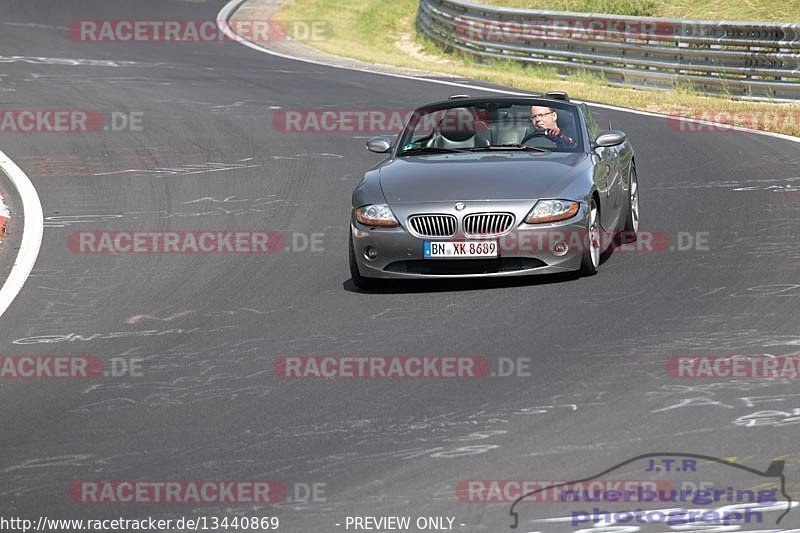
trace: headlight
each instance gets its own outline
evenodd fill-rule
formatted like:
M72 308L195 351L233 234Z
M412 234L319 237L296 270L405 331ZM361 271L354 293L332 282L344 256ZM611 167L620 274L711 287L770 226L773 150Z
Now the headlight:
M580 207L580 203L567 200L539 200L524 221L529 224L536 224L554 222L568 219L574 217L578 212Z
M360 207L355 210L357 220L361 223L368 226L395 227L399 225L391 210L387 204L377 204Z

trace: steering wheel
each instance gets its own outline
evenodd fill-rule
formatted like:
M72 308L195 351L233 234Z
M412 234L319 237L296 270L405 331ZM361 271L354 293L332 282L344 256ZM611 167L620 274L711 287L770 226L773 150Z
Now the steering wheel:
M558 145L556 143L545 136L545 130L536 130L531 132L524 136L520 143L522 145L526 145L527 142L535 139L537 142L532 143L530 146L541 148L545 148L550 149L555 147Z

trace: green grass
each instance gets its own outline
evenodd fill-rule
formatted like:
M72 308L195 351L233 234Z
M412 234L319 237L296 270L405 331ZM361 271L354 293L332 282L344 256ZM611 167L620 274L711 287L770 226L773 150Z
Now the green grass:
M370 62L424 70L491 82L532 92L566 91L576 99L611 104L630 108L664 113L715 114L721 112L747 114L767 111L789 117L800 117L800 104L776 104L734 101L730 99L699 94L685 84L678 84L674 91L651 91L612 87L595 74L585 72L563 77L550 68L504 61L478 62L462 54L446 53L416 31L415 23L418 4L416 0L292 0L284 5L275 18L289 20L328 20L333 28L333 36L328 40L306 43L326 52ZM632 0L567 0L560 2L541 0L536 5L561 6L570 3L589 5L615 5L632 4ZM793 120L783 120L764 127L777 132L800 136L800 122ZM666 4L660 0L642 0L636 5L645 6ZM731 5L751 4L742 0L728 0ZM722 2L706 0L705 5L711 8ZM759 4L774 3L770 0L761 0ZM503 0L505 4L524 0ZM786 0L796 6L800 0ZM681 4L685 0L671 0Z
M621 14L639 16L655 16L661 2L654 0L564 0L560 1L554 0L489 0L480 3L534 9L564 11L572 11Z
M294 0L284 5L276 18L291 20L327 20L333 24L333 34L330 40L307 43L322 50L368 61L383 62L401 60L392 44L402 30L401 21L416 13L417 2L413 0L393 0L389 1L373 0ZM405 66L420 66L409 62Z
M738 20L772 22L800 22L800 0L660 0L486 0L482 2L487 4L534 9L620 14L625 15L718 20Z

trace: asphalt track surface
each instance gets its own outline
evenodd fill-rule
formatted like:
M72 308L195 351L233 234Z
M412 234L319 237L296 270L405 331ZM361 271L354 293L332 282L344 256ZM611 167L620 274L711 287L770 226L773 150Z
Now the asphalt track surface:
M64 28L74 19L215 19L221 1L24 0L3 2L0 30L0 105L4 108L66 108L144 112L143 132L1 134L1 148L29 175L40 193L45 214L45 234L37 265L17 299L0 321L0 353L8 355L86 355L143 358L143 376L93 380L3 380L0 384L0 509L5 516L80 518L278 515L285 531L338 531L351 515L455 516L460 531L507 531L508 507L460 503L453 494L457 481L467 479L575 479L641 454L668 451L731 457L760 470L780 456L787 461L787 490L800 500L800 459L792 414L800 405L797 381L682 381L666 375L665 361L673 355L795 354L798 350L798 213L797 188L800 145L782 140L735 132L695 133L676 131L663 119L598 109L598 118L626 131L635 144L642 195L642 227L670 234L708 232L708 250L612 254L596 277L487 282L402 284L377 293L358 293L349 281L346 249L350 194L363 172L379 161L352 133L284 133L272 127L273 108L407 108L463 91L429 83L342 70L271 57L235 44L82 43L70 41ZM67 494L75 480L134 480L276 479L287 483L325 483L326 502L259 507L219 505L78 505ZM531 359L531 376L467 380L284 380L272 374L272 361L280 355L470 355ZM73 230L167 230L240 229L324 234L324 251L247 255L92 255L71 253L65 242ZM778 412L752 428L740 418L766 409ZM66 65L45 58L92 59L117 63ZM800 513L795 510L780 527L800 527Z

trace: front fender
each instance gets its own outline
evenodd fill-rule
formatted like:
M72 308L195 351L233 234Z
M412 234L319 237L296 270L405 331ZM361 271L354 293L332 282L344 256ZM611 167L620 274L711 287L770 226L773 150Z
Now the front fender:
M352 198L352 207L355 208L370 204L379 204L386 203L379 181L379 169L368 171L362 180L353 191Z

